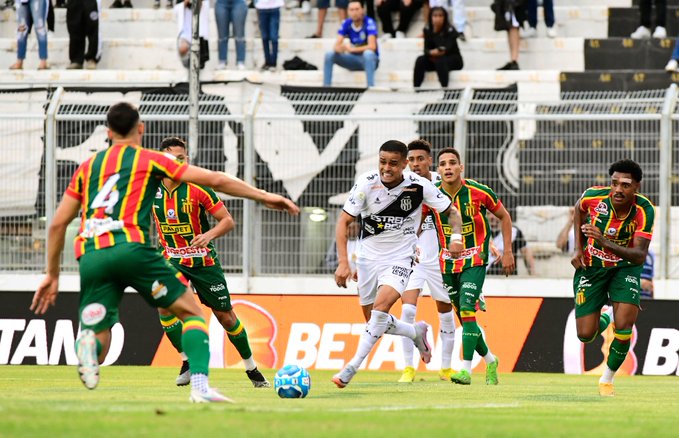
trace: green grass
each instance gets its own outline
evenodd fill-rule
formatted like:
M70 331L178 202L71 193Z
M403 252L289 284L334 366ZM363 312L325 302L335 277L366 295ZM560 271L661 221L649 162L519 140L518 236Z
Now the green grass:
M293 400L279 399L272 389L253 389L241 370L213 370L210 382L238 403L233 405L195 405L188 402L188 387L178 388L174 385L175 369L143 367L104 367L99 388L87 391L78 380L75 367L33 366L0 366L0 437L17 436L116 436L197 437L202 436L245 437L330 437L379 436L424 438L434 436L518 436L562 436L567 437L594 436L615 438L623 436L659 437L679 435L679 377L621 377L616 380L616 397L603 399L597 395L597 377L522 373L500 375L500 386L486 387L483 374L474 374L472 386L465 387L437 380L436 373L420 373L414 384L396 384L399 373L361 371L347 388L339 391L330 381L331 371L311 371L312 389L307 399ZM271 380L274 371L264 372Z

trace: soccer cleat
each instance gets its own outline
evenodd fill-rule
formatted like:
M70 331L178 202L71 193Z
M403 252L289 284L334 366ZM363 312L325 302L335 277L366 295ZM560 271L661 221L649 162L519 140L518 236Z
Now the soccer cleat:
M272 386L256 367L252 370L246 370L246 374L252 383L255 388L268 388Z
M496 355L495 361L486 365L486 385L498 385L499 382L497 373L497 369L499 364L499 360Z
M202 392L196 389L192 389L191 391L189 400L194 403L218 403L223 402L230 403L234 403L234 401L225 396L221 394L213 388L208 388L208 391Z
M190 379L191 373L190 375L189 365L188 361L184 360L181 367L180 371L175 381L177 386L185 386L190 383Z
M599 392L600 396L605 397L611 397L615 396L615 393L613 383L604 383L600 382L599 385Z
M419 321L414 324L416 335L414 340L414 344L418 349L421 355L422 359L424 363L429 363L431 359L431 349L427 341L427 332L429 328L428 324L423 321Z
M463 369L451 376L451 381L456 384L469 385L471 384L471 376L469 372Z
M439 379L444 381L448 381L450 380L453 373L453 372L452 368L442 368L439 372Z
M347 364L341 371L333 376L331 380L339 389L346 387L357 372L356 368L350 364Z
M90 329L82 331L81 335L76 342L76 353L78 360L78 370L80 378L87 389L94 389L98 385L99 379L99 364L96 351L96 340L95 333Z
M406 366L402 374L398 381L400 383L410 383L414 382L415 376L415 368L410 366Z

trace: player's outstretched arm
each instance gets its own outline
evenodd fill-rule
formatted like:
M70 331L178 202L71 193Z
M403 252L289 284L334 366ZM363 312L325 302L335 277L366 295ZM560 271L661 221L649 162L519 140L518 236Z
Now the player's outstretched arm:
M60 260L64 245L66 229L69 224L76 216L80 208L80 201L68 195L64 195L61 202L49 227L47 243L48 243L48 255L46 275L36 291L29 309L37 314L44 314L50 306L54 305L58 294L58 288L60 268Z
M235 228L235 222L226 207L222 206L223 207L216 211L212 215L218 222L214 227L204 233L196 235L191 242L191 246L205 248L213 240L225 235Z
M292 215L299 215L299 207L292 201L279 195L275 194L256 188L234 176L221 172L215 172L195 166L189 165L187 169L179 179L186 182L191 182L213 188L223 193L238 197L250 199L254 200L263 204L270 209L279 210L283 210Z
M585 268L585 263L583 248L585 238L582 229L582 217L583 213L581 209L580 200L578 200L574 207L573 216L574 238L574 254L571 260L572 266L576 269Z
M344 211L342 211L336 225L336 245L338 260L338 266L335 273L335 282L340 287L346 288L348 279L351 278L352 274L349 262L347 248L347 233L349 226L355 219L354 217Z

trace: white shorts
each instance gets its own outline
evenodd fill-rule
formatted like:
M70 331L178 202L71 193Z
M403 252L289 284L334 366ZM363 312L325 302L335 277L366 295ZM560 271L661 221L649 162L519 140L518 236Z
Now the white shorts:
M406 289L407 284L412 271L412 258L409 257L401 259L385 261L361 260L357 261L358 288L359 300L361 306L374 304L379 286L386 285L392 287L401 295Z
M432 298L436 301L450 303L450 298L443 282L442 275L438 263L433 264L418 264L414 266L413 271L408 282L406 290L420 289L420 291L424 288L425 282L428 284Z

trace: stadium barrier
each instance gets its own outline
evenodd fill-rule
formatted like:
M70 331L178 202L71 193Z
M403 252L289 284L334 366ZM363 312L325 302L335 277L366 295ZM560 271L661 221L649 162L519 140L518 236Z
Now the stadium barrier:
M262 368L275 368L292 363L312 369L340 369L353 355L365 326L356 297L342 296L258 295L234 295L233 306L248 332L255 360ZM584 345L577 339L572 299L490 297L488 301L488 312L478 314L479 323L493 352L501 358L500 372L545 372L579 374L600 374L613 336L611 327L595 343ZM24 293L0 292L0 365L37 364L41 365L76 364L74 341L78 328L77 316L78 296L73 293L63 293L54 309L42 318L28 312L31 296ZM676 325L679 301L643 301L643 308L633 333L630 352L618 374L679 375L679 330ZM131 365L180 366L181 359L163 334L156 311L148 306L137 294L126 294L121 307L121 324L114 325L112 346L105 364ZM404 368L401 337L384 335L363 364L371 370L391 370ZM225 332L213 315L210 321L210 367L217 368L242 366L237 352L225 337ZM417 317L431 323L430 340L434 355L428 366L417 360L420 371L437 371L440 366L440 342L438 334L438 318L434 304L423 298ZM452 366L458 370L461 364L461 328L458 324ZM477 372L483 372L483 361L477 355L473 362ZM400 304L393 308L393 314L400 314Z
M670 233L679 216L672 206L679 206L675 160L679 143L676 85L664 90L633 92L563 92L559 99L546 99L516 87L492 90L433 90L389 92L357 89L326 89L229 82L202 85L198 144L189 151L194 163L211 169L230 172L271 191L287 194L303 208L301 216L293 218L263 209L251 202L225 198L238 229L215 242L226 273L243 275L246 292L251 291L247 281L260 276L307 276L330 275L335 267L325 259L333 243L335 219L357 175L376 166L378 146L392 137L407 141L420 137L429 140L436 150L455 144L464 157L466 176L483 182L494 188L526 235L536 259L536 276L544 278L568 278L568 256L557 251L553 242L567 218L567 210L587 186L608 183L607 164L626 156L638 160L645 172L642 189L658 207L653 244L656 255L656 279L679 278L679 238ZM138 104L146 127L145 146L154 147L167 135L187 136L188 99L184 85L172 87L107 88L4 90L0 97L0 143L0 272L40 273L45 267L45 229L74 169L89 155L106 147L105 113L110 104L124 99ZM67 245L63 266L65 271L77 271L71 248ZM77 233L76 222L69 230L69 238ZM664 296L679 297L676 290Z

